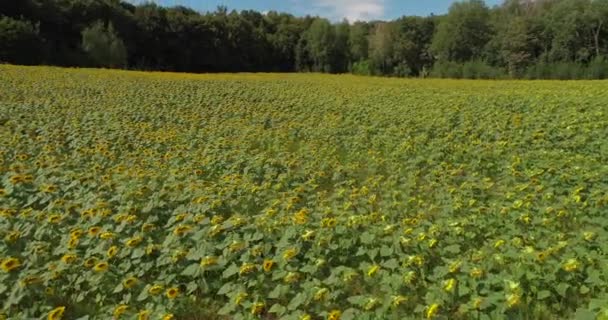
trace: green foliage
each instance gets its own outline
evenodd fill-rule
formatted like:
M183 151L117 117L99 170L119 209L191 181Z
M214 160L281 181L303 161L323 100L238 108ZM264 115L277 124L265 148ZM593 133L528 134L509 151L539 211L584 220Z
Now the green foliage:
M468 1L456 2L450 7L448 14L439 21L436 33L432 40L431 51L437 56L439 60L446 60L462 62L481 58L485 47L492 37L490 23L489 25L490 11L483 0L469 0Z
M0 62L9 62L27 65L37 64L43 62L44 56L42 40L39 35L39 26L32 23L26 20L18 20L0 15Z
M319 17L300 17L272 11L263 13L251 10L232 11L220 6L216 11L203 13L182 6L164 7L148 1L134 4L117 0L58 1L21 0L0 2L0 11L4 17L0 37L1 61L9 63L34 64L42 63L66 66L108 66L150 70L190 72L236 72L291 71L342 73L352 70L355 64L369 62L369 73L374 75L426 77L434 65L435 75L458 77L485 78L489 75L514 78L533 78L546 77L558 79L599 78L602 71L589 65L600 66L599 57L608 56L608 0L566 0L532 1L508 0L490 8L481 0L456 1L446 15L422 17L404 16L391 21L347 22L334 23ZM83 51L83 30L87 36L87 51ZM107 26L100 26L99 21L107 22ZM108 30L111 23L113 31Z
M608 240L607 149L608 119L605 106L608 96L604 82L412 80L302 74L204 75L4 66L0 66L0 285L0 317L11 319L48 319L52 310L66 319L147 319L194 319L349 319L544 319L607 318Z
M372 72L369 60L362 60L357 62L356 62L352 65L351 70L352 73L358 75L372 75Z
M111 22L106 26L103 21L98 21L82 31L82 47L85 52L87 52L93 63L96 66L116 68L120 68L126 66L127 60L127 51L123 42L116 33Z
M507 77L506 73L501 69L491 66L483 61L479 60L474 61L469 61L464 63L450 62L452 61L442 62L437 62L433 67L431 74L432 77L449 78L453 78L458 79L462 78L467 79L498 79Z

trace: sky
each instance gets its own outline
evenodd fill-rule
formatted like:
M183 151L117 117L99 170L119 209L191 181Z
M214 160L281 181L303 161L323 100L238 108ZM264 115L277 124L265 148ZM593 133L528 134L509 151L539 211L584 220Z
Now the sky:
M288 12L300 16L309 14L322 16L336 21L346 17L349 21L381 19L394 19L404 15L417 15L426 16L432 13L437 14L446 13L450 5L455 0L154 0L163 6L183 5L201 11L213 11L222 4L232 10L254 9L261 12L272 11ZM501 0L486 0L489 6L497 5Z

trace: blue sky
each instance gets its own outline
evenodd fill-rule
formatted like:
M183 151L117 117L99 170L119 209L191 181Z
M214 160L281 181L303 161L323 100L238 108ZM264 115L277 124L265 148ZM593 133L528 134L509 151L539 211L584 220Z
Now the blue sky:
M334 20L338 20L345 17L351 20L391 19L406 15L428 15L432 13L439 14L445 13L454 0L156 0L157 3L167 6L178 5L184 5L202 11L213 11L218 5L224 5L231 9L254 9L262 12L272 10L292 13L296 15L319 15ZM499 0L487 0L488 5L492 6L502 1Z

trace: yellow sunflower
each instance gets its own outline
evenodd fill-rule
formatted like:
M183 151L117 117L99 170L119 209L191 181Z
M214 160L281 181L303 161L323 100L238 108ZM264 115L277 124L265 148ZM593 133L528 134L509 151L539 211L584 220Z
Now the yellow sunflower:
M119 250L117 246L111 246L107 251L107 255L110 259L114 257L118 252L118 250Z
M213 266L218 264L218 257L214 256L207 256L203 258L200 263L201 267Z
M157 284L152 286L148 289L148 293L152 295L157 295L161 293L163 289L163 286Z
M148 320L150 315L150 311L148 310L141 310L138 314L137 320Z
M166 294L167 298L171 299L175 299L179 294L179 289L175 287L174 287L167 289Z
M64 254L66 255L62 256L61 261L66 264L70 264L75 262L77 258L78 257L74 254Z
M260 302L256 303L254 303L251 308L251 314L254 315L260 315L263 311L265 307L265 304Z
M21 262L16 258L10 257L2 260L0 264L0 269L7 273L12 271L20 267L21 266Z
M136 277L129 277L123 281L123 287L129 289L133 287L137 284L138 280Z
M274 261L272 260L265 260L263 263L263 270L266 272L270 272L272 269L274 265Z
M64 306L60 306L50 311L48 315L48 320L58 320L62 319L63 315L65 311L65 307Z
M342 314L340 310L332 310L328 315L328 320L340 320Z
M117 319L124 313L125 313L128 308L128 306L126 305L118 305L114 310L113 315L115 319Z
M94 257L92 257L85 260L83 265L87 268L91 268L94 267L97 261L98 260Z
M101 230L101 227L95 226L88 229L88 233L90 237L94 237L98 235Z
M109 265L107 262L103 261L96 264L93 269L96 272L104 272L108 270L109 266Z

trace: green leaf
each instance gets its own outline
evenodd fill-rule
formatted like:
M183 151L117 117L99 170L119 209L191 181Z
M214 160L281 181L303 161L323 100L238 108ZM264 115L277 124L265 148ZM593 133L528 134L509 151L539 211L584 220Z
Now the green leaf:
M287 308L291 311L295 310L306 301L306 297L304 293L298 293L290 302Z
M562 297L566 297L567 289L568 291L569 285L566 283L560 283L556 288L557 291Z
M225 304L217 313L219 315L228 315L232 313L235 310L236 306L232 303L228 302L230 303Z
M222 278L228 278L238 273L240 268L233 263L222 273Z
M219 295L224 295L232 291L233 290L233 286L232 283L226 283L221 287L217 293Z
M142 291L138 296L136 300L138 301L142 301L147 299L149 295L147 286Z
M584 295L590 292L590 288L584 285L583 285L579 288L579 292Z
M587 309L577 309L575 314L574 316L574 320L595 320L596 318L596 313L591 311Z
M540 300L546 299L552 295L550 291L546 290L542 290L538 292L537 297Z
M387 257L392 255L394 251L392 247L384 246L382 246L380 250L380 255L383 257Z
M200 266L198 263L194 263L190 265L182 271L181 275L186 276L195 276L200 270Z
M274 304L268 311L268 313L272 313L278 315L278 316L282 316L287 310L285 307L277 303L278 304Z
M398 268L399 266L399 262L395 259L391 259L382 263L382 266L388 269L393 270Z

